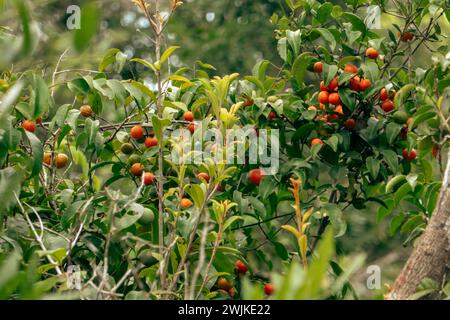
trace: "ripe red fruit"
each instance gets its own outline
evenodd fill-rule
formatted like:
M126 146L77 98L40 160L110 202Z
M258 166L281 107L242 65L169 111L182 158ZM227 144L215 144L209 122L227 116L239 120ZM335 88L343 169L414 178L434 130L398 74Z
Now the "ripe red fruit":
M370 80L368 79L365 79L361 80L359 87L360 85L360 91L364 91L368 89L371 85L372 84Z
M238 273L243 274L245 274L248 270L247 266L240 260L237 260L235 263L235 269L236 269Z
M333 91L337 89L338 87L338 80L335 78L333 78L330 82L327 87L328 91Z
M366 56L370 58L371 59L376 59L379 55L378 51L374 48L368 48L366 51Z
M334 93L329 94L329 103L335 105L340 105L342 103L340 97L338 93L332 92Z
M194 120L194 116L192 112L191 111L187 111L183 114L185 115L183 116L185 121L193 122L192 121Z
M358 73L358 69L355 65L351 64L347 64L344 68L344 72L354 73Z
M143 175L144 185L149 185L153 184L155 177L153 173L149 172L145 172Z
M405 160L409 160L410 161L416 159L416 151L413 147L409 152L407 148L406 147L403 151L403 156Z
M223 277L222 277L218 279L217 284L218 288L219 288L228 292L231 288L232 290L232 285L230 281L227 279Z
M253 105L254 105L254 100L250 98L246 98L244 102L244 107L249 107Z
M217 191L220 192L224 191L223 190L222 184L219 184L217 187Z
M350 80L350 88L355 91L359 91L361 90L360 86L361 80L360 82L360 77L358 76L356 76L351 79Z
M321 81L320 86L320 90L323 91L327 91L327 89L324 84L324 81Z
M138 125L135 126L131 128L130 134L134 139L138 140L142 139L144 135L144 131L142 127Z
M388 98L388 93L386 89L384 87L380 92L380 100L383 101L387 100Z
M158 139L155 137L147 137L144 142L145 147L149 148L152 147L157 146L158 144Z
M266 285L265 283L264 290L265 294L270 296L271 295L273 294L274 290L274 288L272 284L271 283L267 283Z
M260 184L262 179L263 179L263 174L261 170L259 169L254 169L250 171L248 175L248 178L253 184L258 185Z
M276 112L272 111L268 114L268 119L271 120L275 119L277 116Z
M200 172L197 176L197 178L201 180L205 180L208 184L210 180L210 176L207 173L203 172Z
M180 203L181 207L186 209L187 208L191 206L193 204L192 201L186 198L183 198Z
M414 33L412 32L407 31L405 32L400 35L400 33L398 33L399 38L400 36L401 41L406 42L407 42L411 41L414 37Z
M40 125L41 125L43 121L42 122L42 117L38 117L36 120L36 123Z
M93 112L92 108L90 107L92 106L87 105L83 105L80 109L80 114L84 117L91 117Z
M236 293L234 288L232 288L228 290L229 295L232 297L236 294L234 293Z
M22 122L22 126L26 131L31 132L35 132L36 128L36 124L33 121L29 120L25 120Z
M195 125L196 124L193 123L189 124L188 129L191 133L192 135L195 131Z
M343 124L345 128L347 128L349 130L354 130L356 127L356 121L353 119L347 119Z
M382 105L382 107L383 111L387 113L388 112L392 111L394 109L394 105L392 101L388 99L389 100L384 101Z
M318 101L323 104L328 104L329 100L329 93L326 91L321 91L318 96Z
M136 176L141 176L143 172L143 165L140 163L134 163L131 167L131 173Z
M339 120L339 116L336 114L330 114L328 115L327 116L327 122L330 122Z
M325 143L321 140L322 139L316 138L311 141L311 145L316 145Z
M315 63L313 68L315 73L322 73L323 69L323 65L322 62L317 62Z

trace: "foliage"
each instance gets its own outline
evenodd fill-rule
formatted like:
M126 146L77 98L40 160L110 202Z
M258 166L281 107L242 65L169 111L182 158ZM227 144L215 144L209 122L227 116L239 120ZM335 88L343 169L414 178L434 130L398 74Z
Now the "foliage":
M372 30L362 16L368 1L346 1L346 5L315 1L284 1L284 14L272 16L281 64L261 59L249 75L232 74L221 77L209 77L214 67L204 62L174 70L171 63L178 46L163 46L165 29L187 4L172 0L167 19L162 19L158 0L153 7L140 0L133 2L153 28L148 36L154 50L153 58L130 56L118 49L107 50L95 70L61 70L61 58L52 73L32 69L14 70L10 64L31 56L36 47L30 15L25 2L12 2L21 19L22 33L20 37L5 28L0 31L0 43L14 43L3 58L0 101L0 298L50 298L157 299L161 298L212 299L267 298L260 285L271 281L275 288L274 299L358 298L349 278L363 264L364 256L354 255L352 263L345 263L334 243L348 231L350 209L361 210L376 203L378 223L389 218L389 233L402 235L407 245L420 235L435 207L448 143L449 58L440 25L449 9L444 1L372 1L386 18L393 16L400 21L385 30ZM276 175L265 175L257 182L250 176L257 165L217 162L214 155L225 152L210 141L202 141L201 164L189 164L188 158L196 153L180 153L208 128L215 128L225 136L226 129L238 129L253 127L253 138L264 129L279 130L280 167ZM85 50L94 35L96 20L82 20L83 28L73 34L73 48ZM415 52L424 46L434 54L429 67L413 67L411 60ZM74 264L81 268L82 288L78 291L67 286L67 269ZM123 77L123 70L131 64L138 72L131 78ZM95 18L95 6L85 6L84 13ZM221 277L232 284L226 291L218 285ZM376 59L365 56L369 47L378 52ZM25 125L26 121L38 123L35 130ZM186 120L188 110L197 121ZM174 152L181 155L177 162L171 156ZM406 42L404 35L408 32L414 36ZM383 104L391 100L393 111ZM80 111L87 104L92 112ZM242 263L249 272L235 267ZM153 145L145 139L156 138ZM314 66L320 61L321 72Z

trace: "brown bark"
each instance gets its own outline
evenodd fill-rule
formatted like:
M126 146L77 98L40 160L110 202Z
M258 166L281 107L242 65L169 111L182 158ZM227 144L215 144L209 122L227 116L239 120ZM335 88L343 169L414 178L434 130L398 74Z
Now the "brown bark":
M421 237L399 276L398 276L390 293L388 299L393 300L402 300L406 299L416 292L417 287L423 279L427 277L436 281L441 284L446 272L447 267L450 262L450 242L449 238L450 232L450 190L449 186L450 178L450 161L448 161L443 183L437 205L426 229Z

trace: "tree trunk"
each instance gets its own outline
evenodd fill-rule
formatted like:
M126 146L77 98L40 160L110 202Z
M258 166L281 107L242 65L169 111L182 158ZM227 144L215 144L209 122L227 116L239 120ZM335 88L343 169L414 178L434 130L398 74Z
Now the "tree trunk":
M419 240L416 246L399 276L398 276L390 293L387 299L394 300L403 300L415 293L418 286L423 279L427 277L437 281L440 285L445 275L447 266L450 262L450 190L449 186L450 178L450 157L449 157L438 201L436 208L424 233Z

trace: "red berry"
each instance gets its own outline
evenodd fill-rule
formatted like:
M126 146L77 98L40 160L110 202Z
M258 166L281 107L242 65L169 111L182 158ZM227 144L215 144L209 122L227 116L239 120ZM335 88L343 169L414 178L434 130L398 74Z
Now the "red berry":
M194 116L192 112L191 111L187 111L183 114L185 115L183 116L185 121L193 122L192 121L194 120Z
M321 91L318 96L318 101L323 104L328 104L329 102L329 93L326 91Z
M334 92L329 95L329 103L335 105L340 105L342 103L340 97L338 93Z
M144 135L144 131L142 127L138 125L135 126L131 128L130 134L134 139L138 140L142 139Z
M143 175L144 185L148 185L153 184L155 177L153 173L149 172L145 172Z
M392 101L388 99L389 100L384 101L382 105L382 107L383 111L387 113L388 112L392 111L394 109L394 105Z
M380 92L380 100L383 101L387 100L388 98L388 93L386 89L384 87Z
M251 182L256 185L258 185L260 184L262 179L263 179L263 174L261 170L259 169L254 169L249 172L248 177Z
M354 73L358 73L358 69L355 65L351 64L347 64L344 69L344 72Z
M347 128L349 130L354 130L356 127L356 123L354 119L347 119L343 124L345 128Z
M413 147L409 152L407 148L406 147L403 151L403 156L405 160L409 160L410 161L416 159L416 151Z
M158 139L155 137L148 137L145 139L144 146L148 148L153 147L158 145Z
M275 119L277 116L276 112L272 111L268 114L268 119L271 120Z
M368 48L366 51L366 56L370 58L371 59L376 59L379 55L378 51L374 48Z
M207 173L201 172L196 176L201 180L205 180L208 184L210 180L210 176Z
M35 132L36 128L36 124L33 121L29 120L25 120L22 122L22 126L26 131L31 132Z
M368 79L363 79L362 81L361 79L360 86L360 91L364 91L368 89L371 85L372 84L370 80Z
M243 274L245 274L248 270L247 266L240 260L237 260L235 263L235 269L236 269L238 273Z
M267 283L266 285L265 283L264 290L265 294L270 296L271 295L273 294L274 290L274 288L272 284L271 283Z
M317 73L322 73L323 69L323 65L322 62L316 62L314 65L314 72Z

